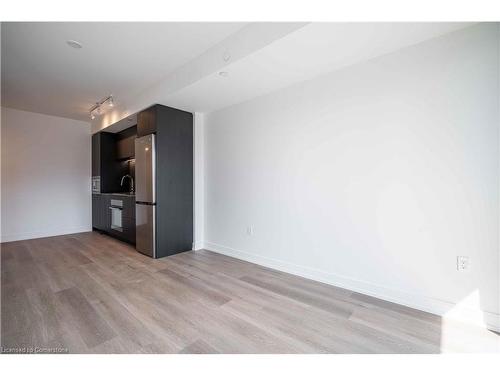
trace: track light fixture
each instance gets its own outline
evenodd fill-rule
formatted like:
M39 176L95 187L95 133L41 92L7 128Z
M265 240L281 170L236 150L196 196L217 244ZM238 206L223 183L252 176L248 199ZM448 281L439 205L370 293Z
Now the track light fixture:
M103 110L102 106L107 103L109 107L114 107L114 103L113 96L111 95L97 102L96 103L95 105L91 107L89 111L90 117L93 121L96 117L96 115L101 115Z

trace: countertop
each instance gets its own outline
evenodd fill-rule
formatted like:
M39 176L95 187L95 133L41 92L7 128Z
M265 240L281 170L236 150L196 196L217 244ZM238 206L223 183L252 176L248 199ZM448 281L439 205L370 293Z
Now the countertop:
M94 194L107 195L111 195L124 197L128 197L135 198L135 193L122 192L119 192L115 193L92 193Z

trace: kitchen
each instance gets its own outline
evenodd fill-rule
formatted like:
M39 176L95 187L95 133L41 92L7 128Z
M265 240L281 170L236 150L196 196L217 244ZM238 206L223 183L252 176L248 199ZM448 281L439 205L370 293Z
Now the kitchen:
M110 126L92 135L92 229L133 245L141 253L154 259L192 250L193 238L193 117L191 113L160 105L153 105ZM102 100L98 105L103 106L113 101L111 96Z

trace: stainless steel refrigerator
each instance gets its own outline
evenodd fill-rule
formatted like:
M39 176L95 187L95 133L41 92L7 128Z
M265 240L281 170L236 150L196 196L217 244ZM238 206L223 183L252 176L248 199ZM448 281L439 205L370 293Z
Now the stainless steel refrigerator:
M140 252L151 257L156 258L156 161L155 138L155 134L152 134L135 139L135 165L136 187L136 249Z

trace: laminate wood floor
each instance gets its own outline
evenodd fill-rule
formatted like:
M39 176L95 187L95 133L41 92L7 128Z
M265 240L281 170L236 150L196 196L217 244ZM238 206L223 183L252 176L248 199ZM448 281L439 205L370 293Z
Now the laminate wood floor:
M171 257L155 260L137 253L133 247L98 233L78 234L7 243L1 245L1 330L1 344L4 352L27 349L36 351L57 349L74 353L437 353L445 351L473 352L500 351L499 335L484 329L451 322L442 322L440 317L342 289L319 283L204 250L179 254Z

